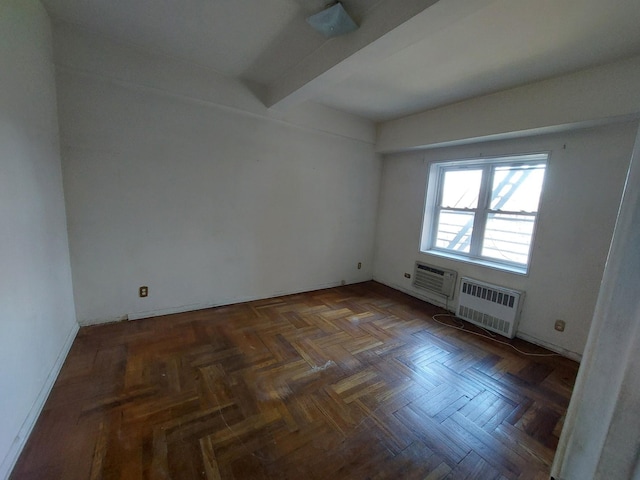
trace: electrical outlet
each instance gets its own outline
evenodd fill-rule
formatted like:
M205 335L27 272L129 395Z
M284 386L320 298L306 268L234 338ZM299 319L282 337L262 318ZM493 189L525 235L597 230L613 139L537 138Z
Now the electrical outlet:
M362 265L362 263L360 262L358 262L357 267L359 269L361 269Z
M139 289L139 297L143 298L148 296L148 286L140 286Z
M566 324L564 320L558 319L555 322L555 323L554 327L556 331L562 332L565 330Z
M411 279L411 274L407 273L404 273L404 277L409 279L410 277Z

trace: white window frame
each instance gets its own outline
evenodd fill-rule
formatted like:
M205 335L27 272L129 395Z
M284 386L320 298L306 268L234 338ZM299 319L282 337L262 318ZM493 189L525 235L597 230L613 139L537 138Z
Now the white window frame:
M421 237L420 249L422 253L430 254L465 262L472 263L520 274L527 274L529 268L544 189L544 184L541 192L537 211L525 213L534 217L532 234L527 259L527 264L505 261L481 255L482 247L487 219L490 213L517 214L523 216L524 212L513 212L494 210L490 208L491 185L492 173L495 168L500 166L545 165L545 179L548 165L549 153L536 153L534 154L522 154L498 157L486 157L460 160L437 162L431 164L429 172ZM466 210L474 213L474 221L469 253L435 247L444 175L447 170L478 169L483 171L477 208Z

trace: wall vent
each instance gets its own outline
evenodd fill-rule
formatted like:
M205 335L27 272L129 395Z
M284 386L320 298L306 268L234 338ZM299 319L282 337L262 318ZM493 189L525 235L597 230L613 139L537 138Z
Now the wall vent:
M463 277L460 284L459 301L456 315L461 318L479 326L510 338L515 336L521 306L524 299L524 292L517 291L471 279Z
M429 291L451 298L453 295L457 278L457 272L451 270L447 270L425 264L417 261L415 264L413 286L416 288Z

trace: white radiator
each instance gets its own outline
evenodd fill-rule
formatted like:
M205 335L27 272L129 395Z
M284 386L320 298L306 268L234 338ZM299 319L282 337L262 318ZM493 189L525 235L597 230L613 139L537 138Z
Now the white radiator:
M521 306L524 299L524 292L513 290L472 279L463 277L460 284L459 301L456 316L487 329L510 338L515 337Z
M428 265L417 261L415 264L413 286L417 288L430 291L451 298L453 295L457 278L457 272L451 270L447 270L437 267Z

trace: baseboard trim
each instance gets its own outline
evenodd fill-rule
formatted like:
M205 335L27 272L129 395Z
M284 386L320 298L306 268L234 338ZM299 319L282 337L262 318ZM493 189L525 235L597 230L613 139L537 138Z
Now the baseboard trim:
M136 320L172 314L196 311L211 308L226 306L279 297L283 296L292 295L337 287L343 285L348 285L347 283L337 282L331 282L329 283L321 284L306 288L274 292L263 295L236 297L229 299L224 299L219 302L215 303L193 304L184 306L162 309L130 313L127 316L128 320ZM348 284L361 283L359 281Z
M528 334L518 331L516 333L516 337L531 343L545 348L577 362L580 363L582 358L581 354L567 350L561 347L539 339ZM455 315L455 309L451 310L450 306L429 296L420 294L414 291L410 290L392 282L388 283L375 278L374 280L382 284L411 296L448 310Z
M578 353L565 349L554 344L544 341L525 333L521 332L517 332L516 337L521 339L548 349L561 355L565 357L580 363L582 359L582 355Z
M422 294L413 290L404 287L398 284L391 282L386 282L379 279L374 278L373 280L377 282L393 289L401 292L413 297L444 309L452 313L455 313L455 309L451 310L451 305L448 305L447 302L442 300L443 296L439 299L438 299L426 294Z
M58 376L66 358L79 330L79 325L75 322L65 342L65 343L47 377L44 384L37 397L5 457L0 465L0 479L7 480L9 477L31 433Z
M175 307L133 312L117 317L82 320L79 321L80 326L88 326L130 320L137 320L179 313L191 312L211 308L226 306L277 297L309 292L346 285L352 285L373 280L370 278L366 278L346 282L341 281L318 284L297 289L277 291L260 295L244 296L229 298L223 298L216 302L191 304Z

